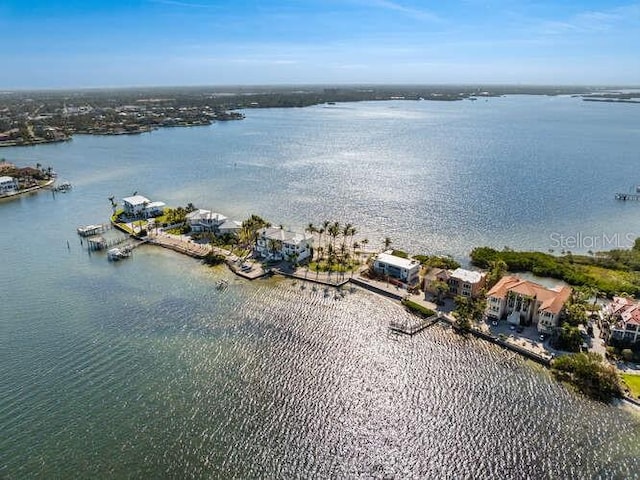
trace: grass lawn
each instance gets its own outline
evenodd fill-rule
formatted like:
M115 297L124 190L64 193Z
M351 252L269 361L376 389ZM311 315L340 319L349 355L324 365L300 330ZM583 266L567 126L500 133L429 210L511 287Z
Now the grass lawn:
M622 373L621 376L624 382L627 386L631 392L631 395L636 398L640 398L640 375L626 374Z
M309 271L316 272L317 265L320 272L329 272L327 271L336 272L341 272L346 273L357 269L360 264L358 263L350 263L346 266L341 264L335 263L329 265L326 261L318 262L314 261L309 263Z

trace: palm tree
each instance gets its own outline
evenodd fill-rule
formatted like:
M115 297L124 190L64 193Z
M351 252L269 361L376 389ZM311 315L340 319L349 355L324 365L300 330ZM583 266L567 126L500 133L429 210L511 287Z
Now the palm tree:
M357 232L356 228L352 226L351 226L349 230L349 236L351 237L351 241L353 244L353 241L354 237ZM353 253L355 253L354 251Z
M344 243L340 246L340 250L339 263L342 267L340 270L343 276L344 276L344 271L346 268L346 261L348 256L347 249L345 243Z
M353 225L349 223L347 223L342 229L343 241L343 245L346 245L347 241L347 238L350 234L353 227Z
M298 263L298 259L299 255L296 251L289 256L289 260L293 265L295 270L296 267L297 269Z
M325 228L323 227L317 229L317 233L319 234L318 243L318 251L319 251L323 248L322 243L322 236L324 232L325 234Z
M340 234L341 230L340 227L340 223L336 221L332 224L331 224L329 228L328 233L332 238L332 242L334 250L335 250L335 241Z
M322 227L324 230L326 232L331 224L331 222L327 220L324 220L322 225L324 226Z
M314 223L309 223L307 227L306 226L305 231L310 233L312 235L317 232L317 230L313 224ZM312 259L313 261L313 258Z
M268 242L268 251L273 255L278 252L281 251L282 247L282 243L280 240L274 239L269 239Z
M366 252L367 246L369 242L370 241L366 238L365 238L360 242L361 244L364 251L365 249L365 262L368 257L368 255Z

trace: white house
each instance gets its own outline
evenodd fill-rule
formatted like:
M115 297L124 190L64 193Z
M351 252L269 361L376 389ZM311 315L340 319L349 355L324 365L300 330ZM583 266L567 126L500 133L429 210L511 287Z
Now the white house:
M392 255L392 250L378 254L374 262L373 267L377 273L397 279L404 283L412 285L418 281L421 264L416 260L400 257Z
M9 195L18 192L19 188L18 182L15 178L8 176L0 176L0 195Z
M605 314L610 326L610 331L609 340L614 339L633 344L640 341L640 304L631 299L624 297L614 297L613 301L605 307Z
M162 215L166 205L162 202L152 202L147 198L141 195L135 195L133 196L124 198L122 202L123 202L124 213L129 216L134 217L142 216L147 217Z
M567 286L558 286L554 288L547 288L536 283L513 276L504 276L487 294L487 302L486 313L488 317L499 319L506 318L508 322L517 325L537 325L538 332L545 333L552 333L557 326L561 311L573 291Z
M218 231L220 235L230 234L237 235L242 227L242 222L234 220L227 219L222 223L218 227Z
M219 226L228 220L226 216L209 210L201 209L197 209L185 215L193 232L216 232Z
M313 243L313 237L311 234L288 231L280 228L265 228L258 231L258 237L256 242L255 251L257 255L270 261L287 260L294 258L299 262L310 257Z
M150 217L154 217L163 215L166 204L160 201L150 202L146 207L145 212L145 216Z

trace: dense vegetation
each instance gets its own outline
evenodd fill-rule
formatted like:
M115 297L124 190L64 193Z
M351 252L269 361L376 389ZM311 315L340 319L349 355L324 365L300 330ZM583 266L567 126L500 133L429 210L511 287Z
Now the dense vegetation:
M640 294L640 242L636 241L634 247L628 250L619 249L603 252L598 252L591 255L574 255L570 251L558 256L541 252L520 252L507 249L500 251L487 247L477 247L471 253L472 264L482 268L489 268L492 262L501 261L505 262L509 271L516 272L529 271L536 275L559 279L575 286L585 286L593 288L609 296L621 293L636 295Z
M437 314L432 310L417 303L407 299L402 299L402 303L407 309L416 314L428 318Z
M464 330L470 330L472 323L477 323L481 321L484 315L486 308L486 301L484 297L476 298L471 298L463 296L455 296L455 303L456 307L452 314L456 319L456 323L458 327Z
M461 267L461 265L451 257L446 256L426 255L415 255L413 258L420 262L423 266L430 267L454 270Z
M226 257L223 255L211 251L203 258L203 262L209 265L213 266L222 264L226 261Z
M582 334L578 327L571 325L565 321L557 331L557 336L553 338L553 347L561 350L571 352L579 352L583 341Z
M609 401L614 398L623 396L623 391L618 376L614 368L604 362L601 356L592 352L587 353L578 353L561 356L553 361L552 366L552 371L557 378L562 381L567 381L573 384L582 392L593 398L603 401Z

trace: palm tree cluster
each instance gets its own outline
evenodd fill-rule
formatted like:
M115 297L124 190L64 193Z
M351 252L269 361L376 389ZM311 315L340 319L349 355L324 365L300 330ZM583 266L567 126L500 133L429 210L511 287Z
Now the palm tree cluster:
M356 252L361 248L361 243L365 245L369 241L365 239L360 243L354 240L354 237L357 232L356 228L350 223L342 225L337 221L325 221L317 228L313 223L309 223L305 230L311 234L318 234L318 242L317 246L314 250L316 272L321 270L330 272L337 268L337 269L343 272L349 268L353 268L354 262L357 263L357 256Z
M254 214L252 214L249 218L244 221L238 234L238 238L239 244L248 249L251 250L256 242L258 237L258 231L263 228L270 227L271 224L259 216Z

